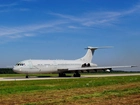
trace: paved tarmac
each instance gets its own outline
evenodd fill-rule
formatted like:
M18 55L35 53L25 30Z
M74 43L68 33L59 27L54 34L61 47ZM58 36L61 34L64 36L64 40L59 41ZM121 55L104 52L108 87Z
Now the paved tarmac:
M97 74L89 75L81 75L81 77L46 77L48 76L44 77L38 77L32 76L28 78L22 77L0 77L0 81L16 81L31 80L38 80L53 79L67 79L80 78L84 78L99 77L105 77L120 76L133 76L140 75L140 73L127 73L125 74L103 74L95 75Z

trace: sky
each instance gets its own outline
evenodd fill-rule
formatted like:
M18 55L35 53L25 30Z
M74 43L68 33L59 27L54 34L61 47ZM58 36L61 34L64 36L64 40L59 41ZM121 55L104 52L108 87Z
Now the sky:
M140 0L0 0L0 67L10 67L14 66L17 62L28 59L76 59L82 57L86 52L85 48L88 46L98 47L103 46L113 46L113 48L107 49L100 49L95 52L92 62L96 63L99 65L109 66L112 65L135 65L140 66ZM137 67L136 70L140 70L140 67Z

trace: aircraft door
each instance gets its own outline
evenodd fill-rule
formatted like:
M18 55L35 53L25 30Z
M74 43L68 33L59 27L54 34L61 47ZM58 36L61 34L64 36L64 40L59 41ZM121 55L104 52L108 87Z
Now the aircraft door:
M32 67L32 63L29 59L28 64L28 65L31 70L33 66Z
M57 62L55 61L53 61L54 65L54 70L57 70Z
M42 70L33 65L32 61L30 59L28 62L28 68L31 70L28 70L30 74L31 73L37 73Z

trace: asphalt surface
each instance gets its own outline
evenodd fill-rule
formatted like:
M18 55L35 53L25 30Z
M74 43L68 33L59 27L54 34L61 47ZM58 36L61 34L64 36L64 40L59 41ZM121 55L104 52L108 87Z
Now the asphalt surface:
M124 74L104 74L94 75L96 74L90 75L81 75L81 77L36 77L32 76L28 78L22 77L0 77L0 81L17 81L30 80L39 80L52 79L67 79L80 78L85 78L98 77L106 77L119 76L133 76L140 75L140 73L128 73Z

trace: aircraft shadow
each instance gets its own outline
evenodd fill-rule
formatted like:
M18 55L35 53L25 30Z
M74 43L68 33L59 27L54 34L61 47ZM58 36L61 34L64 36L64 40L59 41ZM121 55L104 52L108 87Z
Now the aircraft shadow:
M37 78L44 78L51 77L55 77L53 76L37 76ZM73 77L71 76L64 76L67 77ZM58 77L60 76L55 76Z

